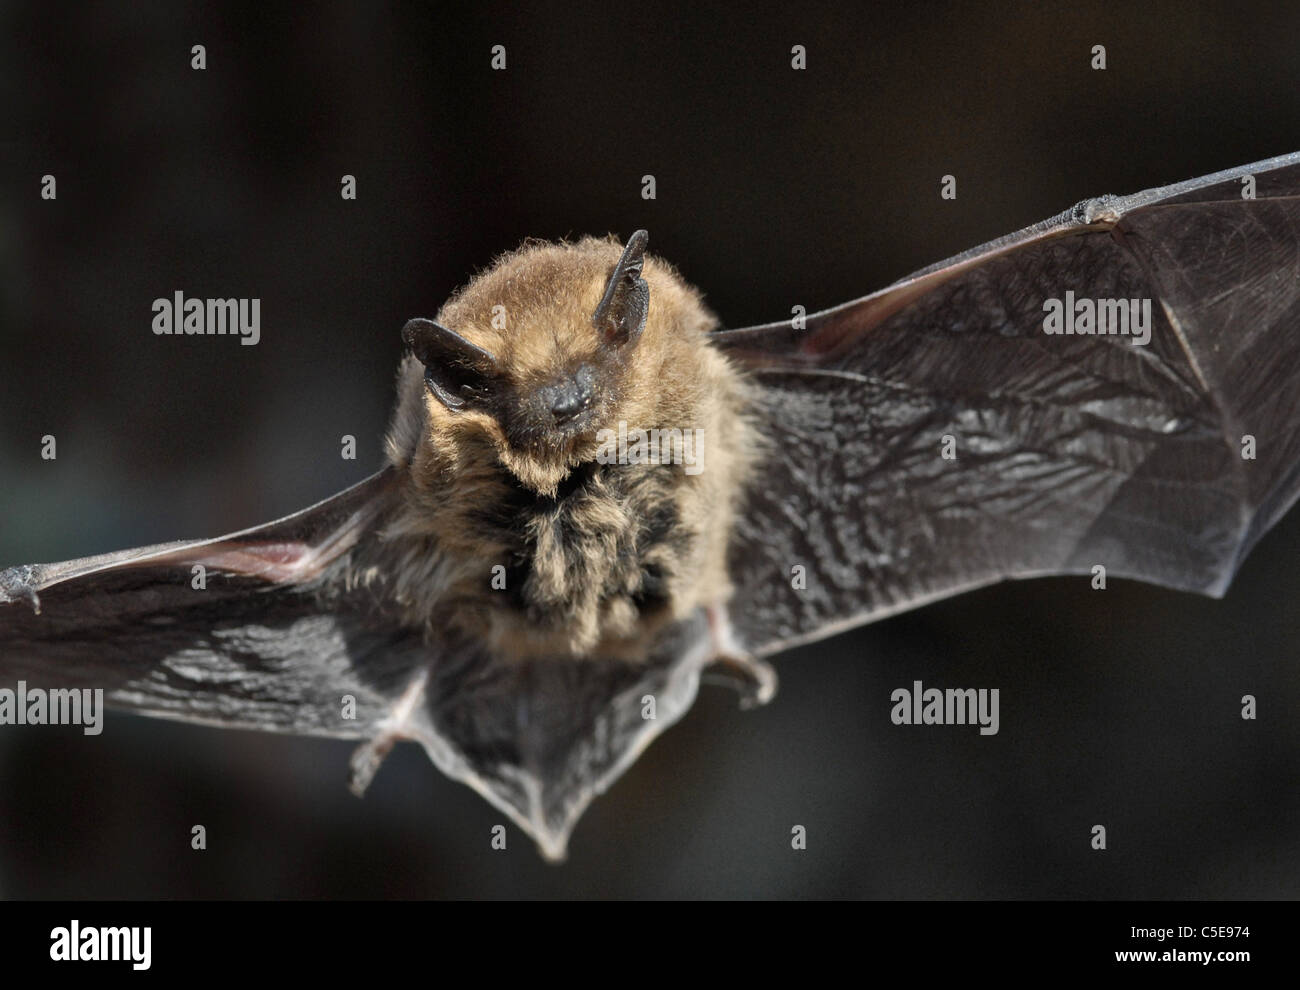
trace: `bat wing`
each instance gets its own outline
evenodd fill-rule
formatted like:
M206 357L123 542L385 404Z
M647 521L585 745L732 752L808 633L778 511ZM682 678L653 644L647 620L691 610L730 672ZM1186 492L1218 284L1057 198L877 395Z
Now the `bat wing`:
M610 659L581 664L514 661L437 631L409 629L393 614L382 584L352 587L323 579L361 543L375 538L399 488L389 469L331 498L281 520L224 537L157 545L56 564L22 566L0 572L0 685L53 689L103 689L106 703L117 709L215 726L367 740L354 759L354 787L361 790L395 738L418 741L443 773L474 788L526 830L548 858L562 859L570 832L588 803L617 779L650 741L684 714L694 700L709 641L702 616L666 632L647 664ZM655 698L653 718L644 714L646 696Z
M395 627L358 595L326 605L319 596L319 579L364 536L391 495L392 476L383 472L337 496L281 520L224 537L164 544L55 564L23 566L0 572L0 676L48 688L102 688L111 706L145 714L232 727L361 738L371 736L424 652L417 638ZM344 718L342 697L349 694L357 699L357 718Z
M1253 544L1295 501L1300 473L1300 153L1133 196L1087 200L1067 213L924 270L880 292L807 318L802 330L789 322L717 333L717 344L756 376L756 417L769 446L761 484L756 486L733 543L733 573L746 575L732 605L733 622L759 656L1002 579L1088 572L1102 564L1108 573L1219 597ZM1150 342L1137 346L1134 336L1045 332L1052 299L1068 303L1072 299L1109 300L1150 300Z

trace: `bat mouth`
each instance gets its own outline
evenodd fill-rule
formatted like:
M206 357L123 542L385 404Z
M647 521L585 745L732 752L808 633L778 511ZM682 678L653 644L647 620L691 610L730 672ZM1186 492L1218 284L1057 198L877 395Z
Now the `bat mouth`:
M598 411L595 404L589 400L579 408L568 414L562 422L558 424L554 432L561 438L563 444L570 446L580 446L588 440L594 443L597 432Z
M508 444L524 455L544 459L565 459L575 451L595 444L604 405L596 395L587 394L562 394L556 397L546 395L543 402L525 411L505 428Z
M570 472L595 459L599 446L600 402L591 402L567 416L563 423L541 422L532 418L516 424L506 434L506 444L499 454L502 466L522 484L537 494L553 497L558 487Z

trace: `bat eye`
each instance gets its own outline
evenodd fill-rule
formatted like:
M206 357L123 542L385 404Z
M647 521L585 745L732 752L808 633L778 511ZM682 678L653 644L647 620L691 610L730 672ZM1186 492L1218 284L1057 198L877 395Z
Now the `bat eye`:
M489 405L500 377L497 363L491 354L452 331L432 321L417 319L408 322L402 332L403 340L425 367L425 380L430 392L449 409L456 410Z
M431 392L450 409L460 409L470 406L480 406L486 403L491 393L490 385L473 369L454 366L426 367L425 380Z

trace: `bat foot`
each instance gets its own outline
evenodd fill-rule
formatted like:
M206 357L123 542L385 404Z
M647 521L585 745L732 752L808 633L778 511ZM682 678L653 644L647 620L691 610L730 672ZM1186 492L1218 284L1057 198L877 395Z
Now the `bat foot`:
M350 759L349 789L358 798L363 797L375 775L393 746L401 738L396 732L385 732L375 738L357 747Z
M740 708L747 710L767 704L775 694L778 678L773 667L765 661L755 657L741 647L734 634L725 606L715 605L706 609L710 633L715 653L710 661L710 672L719 675L718 679L736 689L740 695Z
M350 771L349 788L357 797L362 797L388 754L396 742L411 738L408 726L413 713L423 697L429 671L426 667L414 677L394 707L389 718L380 723L378 734L372 739L358 746L350 759Z
M774 668L765 661L743 653L717 654L710 662L711 666L704 679L726 684L736 690L740 696L739 704L742 710L749 710L765 705L774 697L778 681Z
M40 602L33 579L32 566L22 566L0 571L0 604L7 604L21 600L25 600L37 615L41 613Z

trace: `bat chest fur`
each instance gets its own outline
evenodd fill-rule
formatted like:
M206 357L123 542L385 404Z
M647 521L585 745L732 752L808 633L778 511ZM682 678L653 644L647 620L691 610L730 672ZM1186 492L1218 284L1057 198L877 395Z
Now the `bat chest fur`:
M634 637L676 610L698 541L680 509L680 480L664 469L591 464L575 469L553 498L537 495L503 477L498 483L498 497L488 504L450 497L450 522L482 553L480 575L473 611L486 618L491 637L505 648L527 653L533 648L583 654L603 642Z
M641 420L691 425L689 448L686 429L659 429L658 457L632 457L633 444L643 440L629 429L626 459L620 433L612 458L602 445L598 456L568 470L553 493L541 494L495 444L449 419L430 432L427 418L441 413L421 405L424 386L414 367L406 377L407 401L400 406L389 447L396 466L407 472L409 485L400 510L384 526L389 593L412 623L454 628L508 657L635 657L643 655L661 626L731 597L726 550L739 500L757 450L743 411L746 391L728 364L706 346L665 365L667 378L654 386L664 394ZM701 438L709 440L705 458Z

